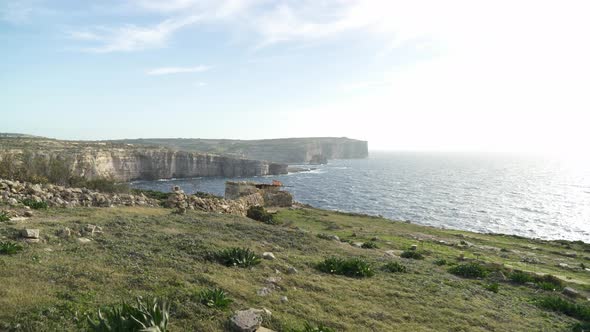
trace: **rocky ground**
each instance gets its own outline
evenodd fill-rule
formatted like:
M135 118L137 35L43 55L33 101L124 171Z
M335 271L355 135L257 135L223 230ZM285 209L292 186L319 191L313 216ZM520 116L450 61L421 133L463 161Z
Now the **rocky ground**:
M590 245L579 242L548 241L438 229L373 217L300 207L278 209L274 217L276 224L268 224L243 217L240 213L219 213L219 208L208 210L210 205L247 204L216 199L194 199L178 190L163 204L144 198L145 204L130 206L104 194L110 205L89 203L87 208L82 202L100 201L84 191L68 194L68 188L41 186L41 193L29 184L7 184L5 180L0 210L13 211L19 216L0 221L0 243L15 243L22 247L22 251L0 255L0 331L88 331L87 316L96 317L97 308L107 308L123 301L132 302L138 296L163 299L170 305L170 331L269 331L313 331L313 327L323 326L334 331L571 331L574 325L584 323L584 317L540 307L539 300L548 297L557 298L587 309L590 287ZM317 267L329 257L357 259L368 264L372 274L364 278L330 274ZM260 263L247 268L228 267L211 258L213 253L233 247L250 248L260 259ZM198 298L201 290L221 288L232 301L226 309L207 306ZM453 268L471 263L487 267L491 273L487 276L468 278L451 273ZM554 275L561 285L551 288L542 283L515 279L518 271L534 276ZM48 209L27 209L21 201L34 196L52 203ZM395 262L405 271L393 272L384 268ZM69 203L55 205L57 197ZM132 202L142 201L136 195Z
M263 204L263 197L259 194L255 194L236 200L227 200L219 198L204 198L193 195L187 195L179 189L173 192L169 200L163 201L149 198L142 194L137 195L117 193L103 193L82 188L70 188L49 184L34 184L26 182L13 181L0 179L0 204L4 203L11 208L4 208L5 213L14 218L19 217L26 217L32 213L30 208L22 202L45 202L50 207L72 208L77 207L109 207L134 206L157 207L163 205L170 208L174 207L180 212L186 212L186 210L197 210L209 212L234 214L244 216L250 206Z

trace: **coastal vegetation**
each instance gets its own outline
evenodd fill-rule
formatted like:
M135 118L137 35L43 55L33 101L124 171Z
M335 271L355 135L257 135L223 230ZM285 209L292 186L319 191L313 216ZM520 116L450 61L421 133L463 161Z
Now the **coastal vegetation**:
M449 330L513 330L518 331L583 329L589 322L586 296L590 288L590 273L583 267L590 261L590 247L582 242L544 241L512 236L479 234L463 231L445 230L361 215L299 207L278 209L274 216L281 225L268 224L239 216L190 210L184 215L173 214L171 209L135 206L107 208L52 208L38 210L26 221L0 222L0 275L4 287L0 288L0 331L75 331L112 326L133 316L144 323L167 312L167 331L225 331L233 311L249 307L269 309L273 315L264 319L263 325L275 331L411 330L416 331ZM20 231L24 228L39 229L39 243L22 241ZM155 313L153 300L122 306L137 297L158 300ZM357 243L377 242L378 248L367 250ZM422 259L417 259L407 252L422 253ZM17 207L0 206L0 210L25 208Z

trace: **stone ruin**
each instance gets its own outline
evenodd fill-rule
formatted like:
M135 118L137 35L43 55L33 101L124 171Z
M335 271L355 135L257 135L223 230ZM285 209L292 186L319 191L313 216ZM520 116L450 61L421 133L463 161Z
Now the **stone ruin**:
M293 197L289 192L282 190L283 184L275 180L272 184L249 182L243 181L239 182L227 181L225 189L225 200L237 200L251 195L258 194L262 196L264 203L263 205L267 207L291 207L293 204Z

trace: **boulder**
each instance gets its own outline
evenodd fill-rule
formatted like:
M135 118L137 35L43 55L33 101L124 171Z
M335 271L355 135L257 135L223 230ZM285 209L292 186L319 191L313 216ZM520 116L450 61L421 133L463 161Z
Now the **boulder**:
M25 229L21 231L21 235L23 238L32 239L39 239L40 233L39 229Z
M288 297L286 296L281 296L280 300L283 304L284 303L288 302Z
M295 267L291 266L290 265L287 269L287 274L297 274L298 272L298 271Z
M233 330L239 332L253 332L258 330L262 323L263 319L262 314L262 310L252 309L246 310L240 310L236 312L230 319L230 323Z

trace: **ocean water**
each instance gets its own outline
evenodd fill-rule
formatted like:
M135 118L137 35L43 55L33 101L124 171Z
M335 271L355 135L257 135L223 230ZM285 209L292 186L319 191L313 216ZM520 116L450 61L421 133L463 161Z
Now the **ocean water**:
M239 178L245 180L268 182L274 179L280 180L299 202L307 203L320 208L379 215L395 220L407 220L419 224L478 232L511 234L535 238L581 240L590 243L590 164L543 157L491 154L384 152L371 152L369 159L345 160L334 160L311 171L270 177ZM132 187L168 191L174 185L178 185L188 193L202 191L223 195L226 178L195 178L185 179L133 182Z

